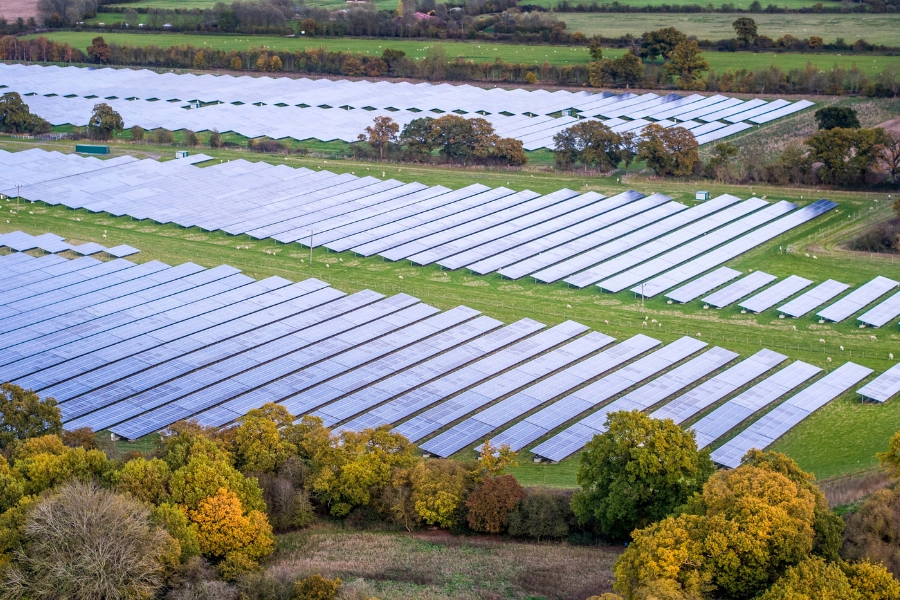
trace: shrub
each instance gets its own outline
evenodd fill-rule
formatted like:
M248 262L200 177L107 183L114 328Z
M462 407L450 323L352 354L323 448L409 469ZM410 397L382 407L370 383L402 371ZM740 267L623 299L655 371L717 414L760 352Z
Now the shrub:
M185 143L188 147L195 147L199 144L199 140L197 135L193 130L184 129L183 132Z
M251 139L248 143L248 147L252 152L267 153L285 153L288 149L284 144L276 140L271 140L265 139L257 140Z
M544 539L558 539L566 537L569 533L570 528L568 523L572 516L569 498L562 494L552 492L542 488L529 490L526 496L508 516L508 530L510 534L519 537L527 537L540 541Z
M337 596L341 583L340 578L332 579L328 579L318 574L313 574L297 582L294 587L294 592L292 596L292 600L334 600Z
M133 125L130 130L131 136L132 141L143 141L145 136L145 130L141 127L137 125Z
M164 129L159 129L154 132L154 140L156 144L163 145L170 145L174 143L174 135L171 131Z
M209 146L212 148L218 148L222 147L223 143L222 137L220 133L216 128L209 133L208 140Z

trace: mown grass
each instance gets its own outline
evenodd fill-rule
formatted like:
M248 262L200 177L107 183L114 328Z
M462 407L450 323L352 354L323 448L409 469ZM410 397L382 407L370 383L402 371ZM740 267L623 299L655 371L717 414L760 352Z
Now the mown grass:
M359 52L380 56L386 47L404 51L411 59L422 60L434 46L441 46L450 58L458 57L478 62L493 62L497 57L509 62L528 64L541 64L545 62L562 65L585 64L591 59L585 47L542 45L524 45L499 43L349 38L291 38L272 36L248 36L163 33L101 33L107 42L137 46L155 45L162 47L190 44L197 47L243 50L263 46L271 50L292 50L323 47L333 50ZM720 72L730 69L764 69L774 65L785 71L805 67L809 62L823 69L839 66L847 69L855 64L867 74L876 74L885 69L900 69L900 56L880 56L832 53L716 52L704 52L704 56L712 68ZM88 32L59 31L42 34L47 38L62 42L67 42L78 48L86 48L98 33ZM634 15L573 15L579 18L604 19L598 29L606 36L614 34L603 23L616 23L622 18ZM625 48L604 49L604 56L615 58L625 53ZM636 26L632 33L638 36L646 30L659 28L649 22L646 26ZM893 23L894 28L900 26L900 15ZM664 15L662 23L668 17L679 15ZM795 15L779 15L788 19ZM644 18L657 15L637 15ZM579 30L574 26L569 26L570 30ZM724 37L732 37L733 31Z
M476 598L579 600L611 591L612 566L622 548L575 546L563 543L524 543L504 539L455 537L439 531L416 534L346 531L321 525L311 530L278 536L278 552L267 568L282 577L297 578L316 573L329 577L339 577L363 597L375 596L384 600L469 600Z
M812 318L780 320L773 309L759 315L742 315L738 309L703 310L699 302L669 306L662 297L649 300L642 306L629 292L602 295L595 289L575 290L564 286L505 280L496 275L480 277L457 271L445 274L435 267L423 267L315 250L313 264L299 261L309 255L302 247L202 231L30 203L27 209L0 222L0 231L20 229L33 233L54 232L76 241L96 241L111 245L126 243L141 249L136 261L160 260L172 265L191 261L210 267L226 262L254 277L279 275L296 281L314 275L349 293L366 287L387 294L406 292L445 310L463 303L507 323L527 316L551 325L571 318L621 339L643 331L667 342L688 334L747 356L765 346L829 370L851 359L881 372L894 364L887 355L900 347L900 338L894 325L876 332L857 329L853 318L843 323L820 325ZM764 187L742 187L630 178L624 182L585 174L563 174L545 170L495 171L416 165L393 165L305 156L260 156L237 150L209 151L218 160L249 159L380 176L458 188L476 181L545 193L564 187L582 191L598 190L609 195L629 187L647 192L661 191L689 204L699 184L716 194L729 192L745 198L752 195L806 202L826 195L841 203L840 209L728 263L738 270L761 269L779 276L795 274L820 282L830 277L856 286L879 274L897 274L900 262L841 251L838 243L846 231L887 217L890 211L883 195ZM900 403L889 402L882 406L860 405L849 399L836 402L790 433L776 446L799 460L802 466L824 477L870 467L874 455L900 426ZM516 473L525 483L564 486L574 484L575 461L571 459L555 466L532 465L526 453ZM114 155L127 151L140 156L169 155L176 149L114 143ZM6 138L0 144L4 149L24 149L32 145ZM72 142L42 144L45 148L72 151ZM659 321L651 328L645 318Z

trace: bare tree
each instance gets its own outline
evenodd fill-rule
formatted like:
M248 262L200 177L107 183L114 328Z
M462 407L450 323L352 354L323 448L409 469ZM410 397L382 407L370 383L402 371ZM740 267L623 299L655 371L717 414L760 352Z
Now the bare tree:
M891 178L891 183L900 181L900 132L890 131L885 133L884 142L884 149L882 155L882 159Z
M39 599L68 598L74 600L107 600L153 598L164 583L164 564L166 557L177 556L177 544L164 530L150 527L147 508L137 500L101 489L92 483L71 482L61 487L56 494L42 499L33 507L23 527L25 545L5 571L0 591L0 599Z

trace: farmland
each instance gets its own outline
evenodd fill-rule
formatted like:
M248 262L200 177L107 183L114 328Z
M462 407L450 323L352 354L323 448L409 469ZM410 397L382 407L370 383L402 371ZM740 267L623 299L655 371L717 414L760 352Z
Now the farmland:
M323 47L333 51L361 52L379 56L387 47L404 51L410 58L422 60L434 46L441 46L449 57L458 57L479 62L493 62L497 57L509 62L540 64L547 62L558 65L587 63L590 59L587 49L583 47L540 45L524 45L476 42L443 42L348 38L290 38L271 36L217 36L196 34L102 33L108 43L144 46L154 45L162 47L189 44L199 47L242 50L251 47L264 46L271 50L293 50ZM823 69L838 65L847 69L855 64L867 74L876 74L885 69L900 70L900 56L847 55L820 53L757 53L707 52L703 54L712 68L718 71L741 69L761 69L776 65L785 71L805 67L809 62ZM82 32L50 32L43 36L61 42L67 42L78 48L86 48L96 33ZM625 49L606 49L603 55L614 58L624 54Z
M173 265L190 260L208 267L228 262L252 276L280 275L295 280L314 275L347 292L367 288L386 293L406 292L443 309L465 304L506 322L529 316L551 325L571 318L621 339L648 329L644 317L651 316L659 322L651 333L665 342L687 334L747 355L764 346L823 367L832 361L852 360L882 371L893 364L887 353L898 346L900 335L888 328L873 340L850 320L836 325L819 325L813 319L779 320L772 309L759 315L742 314L735 308L706 312L696 303L669 306L662 297L649 300L643 306L628 292L612 295L589 289L573 290L561 285L539 285L526 280L510 281L496 276L478 277L457 271L442 276L437 267L420 267L316 250L312 266L297 262L306 252L296 247L196 230L36 204L1 226L2 230L20 229L34 233L59 232L76 241L99 241L106 230L105 243L126 243L142 249L138 261L157 259ZM857 286L878 274L897 272L896 257L879 258L842 251L840 244L850 233L889 215L889 206L882 195L763 187L748 188L713 184L710 192L794 200L804 203L824 195L841 203L841 209L728 263L741 271L761 269L778 276L795 274L819 281L831 277ZM872 467L874 454L900 426L900 402L877 406L861 405L850 395L828 406L776 444L822 478ZM564 187L579 190L596 190L609 194L628 188L666 193L690 204L696 184L630 178L626 181L579 174L561 174L537 168L515 172L452 169L419 165L379 165L351 160L335 160L312 156L266 157L272 162L343 172L367 172L382 176L458 188L475 180L489 185L548 192ZM574 473L571 459L559 465L524 465L518 472L523 481L556 485L571 484ZM115 153L126 151L140 156L160 155L160 147L116 143ZM208 151L218 159L250 158L243 150ZM27 143L9 140L0 144L4 149L23 149ZM853 444L836 443L860 429L870 434L853 437ZM43 147L71 151L72 143L58 142Z

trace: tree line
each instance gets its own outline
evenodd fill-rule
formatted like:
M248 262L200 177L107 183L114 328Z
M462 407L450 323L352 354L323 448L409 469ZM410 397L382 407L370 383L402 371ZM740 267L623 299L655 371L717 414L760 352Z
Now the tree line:
M696 600L731 599L786 600L820 587L836 590L834 600L897 600L900 584L892 575L899 567L890 544L900 524L879 514L900 504L900 496L891 491L876 495L845 521L831 510L811 476L781 453L750 451L738 469L716 472L707 450L698 450L693 434L668 420L655 420L638 411L612 413L605 433L594 436L580 457L575 494L523 488L513 476L503 473L517 462L515 453L486 441L479 459L467 461L424 458L414 445L388 427L333 433L316 416L297 419L276 403L254 409L226 428L204 428L191 421L172 424L152 450L121 455L99 449L97 436L89 430L62 431L56 401L6 383L0 393L0 598L70 597L97 598L150 598L168 590L168 598L233 597L232 590L269 589L273 597L298 600L335 598L341 582L314 575L297 581L269 578L259 565L275 552L275 534L302 529L319 520L411 531L423 526L539 540L631 541L615 566L615 594L596 598ZM900 433L880 459L891 470L900 466ZM196 596L197 577L219 594Z
M159 68L187 68L274 73L281 72L314 75L362 76L375 77L390 76L428 80L521 83L615 87L639 87L647 89L672 89L689 82L698 90L701 82L707 91L740 93L862 95L869 97L896 97L900 92L900 72L889 70L870 76L857 67L821 69L813 63L786 72L775 66L758 70L739 69L717 72L709 68L694 40L686 40L675 61L669 60L660 65L649 58L636 62L633 58L657 45L655 34L619 59L602 59L587 64L565 65L511 63L500 60L478 63L448 56L443 46L433 46L423 60L411 60L401 51L386 49L381 56L330 50L324 47L290 51L273 51L262 47L243 50L210 49L188 45L167 47L108 44L100 36L85 50L41 37L26 40L12 36L0 37L0 57L4 60L74 64L86 63ZM691 77L685 78L684 65Z

